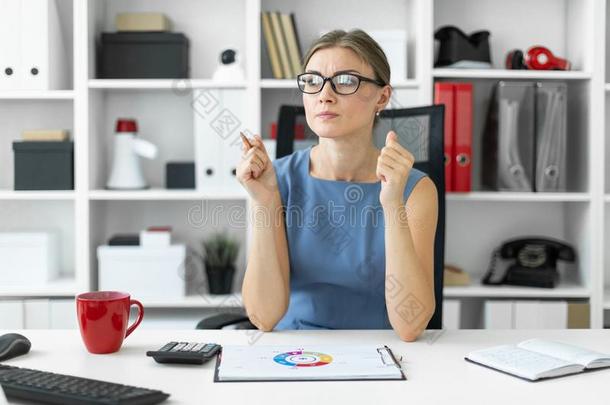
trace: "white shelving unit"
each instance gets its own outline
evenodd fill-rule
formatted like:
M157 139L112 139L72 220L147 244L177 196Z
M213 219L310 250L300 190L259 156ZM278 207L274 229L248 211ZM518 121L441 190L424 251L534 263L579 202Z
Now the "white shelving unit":
M559 192L555 193L538 193L516 192L496 192L483 191L479 192L454 192L446 193L446 201L487 201L510 202L516 202L520 201L525 202L586 202L591 200L591 196L587 193L577 193L579 192L563 193Z
M467 298L507 298L588 300L591 306L591 327L603 327L603 234L604 162L608 158L604 155L603 82L604 51L605 1L554 1L544 0L511 2L464 0L435 0L433 8L433 29L446 25L454 25L468 32L484 29L489 30L493 69L477 70L434 68L430 72L435 80L468 81L474 84L474 118L473 145L479 145L491 89L498 80L564 80L568 87L568 138L569 156L568 193L513 193L476 191L469 193L448 193L447 201L446 262L458 265L469 271L473 284L467 287L445 287L444 297ZM480 285L478 281L487 268L490 252L504 240L529 234L556 237L574 245L579 255L576 266L561 269L561 285L551 290L511 287L492 288ZM535 44L546 45L556 54L570 59L574 70L567 72L516 71L503 69L504 57L512 49L525 49ZM480 155L473 157L473 190L480 190Z
M453 286L444 288L444 297L459 298L558 298L589 298L591 291L588 289L577 284L565 283L567 284L560 287L542 290L515 286L490 286L476 285L465 287L455 287Z
M245 192L233 188L180 191L163 189L163 167L168 160L192 160L201 169L195 150L197 143L193 134L192 89L240 92L248 107L240 118L242 128L269 138L269 128L281 104L302 104L302 100L293 80L273 80L260 28L260 11L294 12L303 49L323 30L331 28L404 29L408 34L408 72L391 77L395 90L390 108L432 104L434 80L468 81L475 84L474 145L478 145L491 88L499 80L565 80L569 88L569 192L554 193L513 193L480 191L480 156L473 155L473 192L447 194L446 262L467 269L474 283L469 287L446 287L444 296L457 299L498 297L585 300L591 304L591 327L602 327L604 307L610 308L610 258L603 240L609 240L610 179L605 176L610 150L604 135L604 120L610 111L608 75L604 36L608 17L605 0L515 0L388 0L359 3L357 7L349 0L314 0L305 3L294 0L232 0L220 3L209 0L183 0L179 6L171 0L61 0L69 11L73 48L73 85L70 89L39 92L0 92L0 228L14 229L18 224L28 228L54 214L63 225L66 243L64 280L46 289L0 289L0 297L65 297L97 287L96 248L115 233L135 232L148 225L172 224L176 238L200 251L200 242L214 230L227 228L242 243L234 288L238 294L246 263L249 233L247 222L248 199ZM111 80L95 78L95 44L101 32L114 30L114 14L131 11L159 11L168 14L175 29L190 39L191 78L186 80ZM552 290L503 287L498 289L478 285L486 269L491 251L506 239L529 234L556 237L574 245L579 255L574 268L562 268L562 284ZM62 192L12 192L12 153L9 144L29 125L70 128L75 142L75 191ZM141 136L160 146L161 158L143 165L151 190L120 192L103 189L110 165L110 144L115 120L123 115L137 118ZM434 30L450 23L468 32L489 28L494 70L434 69ZM503 69L504 55L513 48L526 48L538 42L572 61L574 71L564 72L512 71ZM237 300L191 294L182 300L144 302L153 311L195 310L234 306ZM236 47L245 65L245 82L216 83L210 79L221 50ZM207 215L221 210L224 215L215 223L206 223ZM239 220L230 216L240 210ZM341 19L332 10L341 10Z
M16 298L47 297L61 298L62 297L74 297L74 293L77 286L73 277L63 277L47 284L44 289L34 289L23 286L3 286L0 297L5 298Z
M0 100L72 100L74 97L74 92L70 90L59 90L43 91L26 90L22 91L0 91Z
M207 200L232 200L245 199L247 194L245 191L239 190L230 191L220 190L195 191L181 190L153 189L138 191L124 191L94 190L89 192L89 200L105 200L109 201L116 200L182 200L188 201Z
M22 191L4 190L0 190L0 200L73 200L75 197L75 193L72 191Z
M226 82L220 83L207 79L182 79L178 80L164 79L91 79L88 83L89 89L135 89L144 90L149 89L153 90L158 89L168 89L180 92L190 89L199 88L237 89L246 89L246 82Z
M607 328L610 324L610 251L609 247L610 241L610 176L606 174L610 168L610 124L610 78L610 4L606 1L602 1L605 10L599 10L604 19L604 26L595 31L599 38L605 38L604 45L600 50L603 64L602 73L602 81L601 85L605 91L603 96L603 103L604 107L602 121L605 126L603 131L600 130L604 137L604 142L599 144L599 155L603 154L603 163L597 164L597 168L603 176L600 180L601 200L602 198L601 209L600 226L604 228L601 230L603 249L603 267L599 275L604 278L599 283L599 289L601 289L603 307L605 312L602 317L604 324Z
M511 79L544 80L554 79L557 80L574 80L591 79L591 74L587 72L575 71L540 71L518 70L494 69L463 69L437 68L432 71L435 78L484 79Z
M233 293L235 294L220 295L190 296L184 299L171 301L165 300L143 300L142 303L147 308L163 309L170 308L180 308L189 309L198 308L207 309L226 308L230 309L239 308L243 306L242 298L240 293Z

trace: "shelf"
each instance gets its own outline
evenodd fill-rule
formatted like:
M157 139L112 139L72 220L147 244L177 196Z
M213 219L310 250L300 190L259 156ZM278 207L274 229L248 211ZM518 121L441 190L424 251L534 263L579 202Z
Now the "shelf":
M222 295L215 295L207 294L203 295L187 296L182 299L170 300L150 300L142 299L141 301L145 308L155 308L159 309L172 308L242 308L243 304L241 294L237 293Z
M75 195L74 191L24 191L4 190L0 190L0 200L73 200Z
M610 201L610 194L606 194L604 197L605 202L609 203Z
M512 202L585 202L590 201L590 194L586 193L571 192L555 193L518 192L496 191L483 191L479 192L465 192L467 193L452 192L446 193L446 201L489 201Z
M17 90L15 91L0 91L0 100L72 100L74 97L74 91L70 90Z
M190 89L206 88L235 89L246 89L246 81L230 82L223 83L207 79L89 79L88 84L90 89L138 89L142 90L169 89L180 92Z
M604 290L603 303L603 308L606 310L610 310L610 287L609 287Z
M591 78L591 74L586 72L574 71L544 71L522 70L492 69L461 69L437 68L432 71L435 78L453 78L476 79L550 79L573 80L583 80Z
M296 79L260 79L260 87L264 89L297 89ZM396 89L400 89L411 88L415 89L419 87L419 82L415 80L409 79L407 80L397 81L391 83L392 87Z
M499 286L486 286L478 284L467 286L444 286L443 295L446 298L460 297L483 298L489 297L494 298L530 298L534 299L541 298L589 298L591 292L586 288L581 286L570 284L561 284L557 287L552 289L512 286L507 285Z
M248 196L245 190L208 190L204 191L188 190L149 189L147 190L131 190L127 191L113 190L94 190L89 192L89 198L92 200L187 200L225 200L244 199Z
M610 83L605 83L604 87L605 91L610 91Z
M28 297L74 297L77 292L77 288L76 281L72 278L61 278L48 283L46 286L35 287L29 286L4 286L0 287L0 297L5 298L9 298L13 297L22 299Z

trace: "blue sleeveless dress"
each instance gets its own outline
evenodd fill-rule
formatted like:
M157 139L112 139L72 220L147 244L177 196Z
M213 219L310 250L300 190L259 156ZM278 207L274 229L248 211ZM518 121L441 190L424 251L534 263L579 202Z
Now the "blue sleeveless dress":
M286 210L285 217L290 269L290 301L288 310L274 329L391 329L385 304L385 255L383 210L379 200L381 181L373 183L319 179L310 175L309 170L311 146L273 161L282 202ZM427 175L423 172L412 168L404 192L405 202L418 181Z

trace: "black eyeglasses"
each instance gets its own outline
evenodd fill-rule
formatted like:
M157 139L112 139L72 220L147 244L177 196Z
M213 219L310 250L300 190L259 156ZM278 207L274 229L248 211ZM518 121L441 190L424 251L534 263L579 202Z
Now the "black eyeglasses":
M376 84L379 86L385 86L383 82L355 74L351 73L343 73L337 74L331 77L325 77L316 73L303 73L297 76L297 83L299 88L303 93L310 94L316 94L322 91L326 81L330 81L331 86L336 93L342 95L349 95L355 93L358 89L362 81Z

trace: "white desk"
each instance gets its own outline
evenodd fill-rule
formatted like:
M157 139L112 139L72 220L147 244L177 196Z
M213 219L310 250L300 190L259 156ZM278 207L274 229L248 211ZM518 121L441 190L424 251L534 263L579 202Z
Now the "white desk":
M120 352L108 355L92 355L87 352L77 330L36 330L16 331L28 337L33 345L29 354L4 362L15 366L33 368L159 389L171 394L167 404L287 404L385 404L517 404L521 403L576 404L610 404L610 369L532 383L467 362L462 357L471 350L501 344L515 343L533 337L556 339L604 352L610 352L610 330L593 330L542 330L532 331L516 330L498 331L472 330L450 331L427 331L414 343L401 342L392 331L277 331L266 333L239 330L221 331L185 330L180 331L158 330L136 330L125 342ZM203 365L161 365L145 355L145 351L155 349L172 340L216 342L222 344L310 344L349 343L388 344L397 355L402 355L407 381L335 382L213 383L214 360Z

